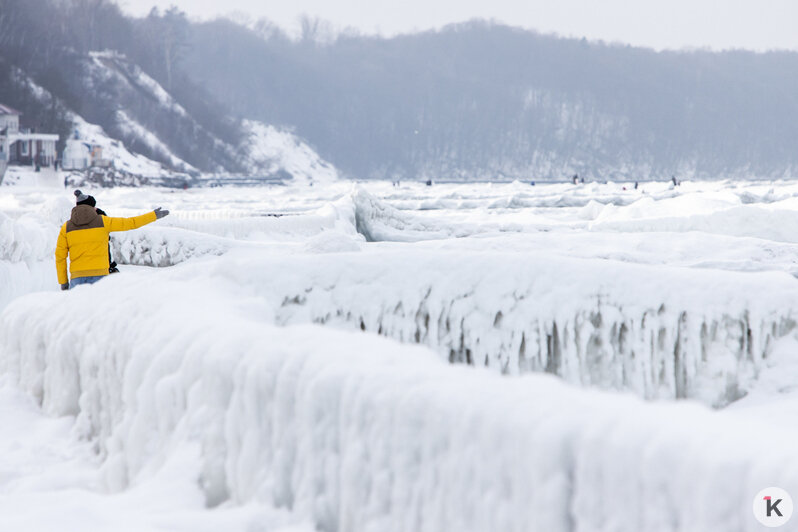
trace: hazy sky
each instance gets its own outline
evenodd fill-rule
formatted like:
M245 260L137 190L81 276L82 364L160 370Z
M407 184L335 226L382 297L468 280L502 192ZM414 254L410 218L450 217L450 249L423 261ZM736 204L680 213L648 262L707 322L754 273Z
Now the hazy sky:
M304 13L328 20L337 28L354 27L366 33L377 32L386 35L432 28L477 17L491 19L548 33L628 43L658 48L708 47L716 49L743 48L762 50L775 48L798 50L798 0L202 0L116 0L128 13L144 16L154 4L163 9L174 4L194 18L208 18L237 11L245 13L255 18L266 17L289 30L296 30L298 17Z

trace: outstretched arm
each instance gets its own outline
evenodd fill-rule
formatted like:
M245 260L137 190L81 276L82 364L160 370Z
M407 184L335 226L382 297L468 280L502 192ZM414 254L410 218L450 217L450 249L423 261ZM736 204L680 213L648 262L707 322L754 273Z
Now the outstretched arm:
M139 216L127 218L120 218L103 216L104 225L108 230L109 232L113 232L133 230L155 221L157 218L155 210Z
M58 281L61 286L68 282L67 267L68 246L66 236L66 223L61 228L57 241L55 253L55 258Z

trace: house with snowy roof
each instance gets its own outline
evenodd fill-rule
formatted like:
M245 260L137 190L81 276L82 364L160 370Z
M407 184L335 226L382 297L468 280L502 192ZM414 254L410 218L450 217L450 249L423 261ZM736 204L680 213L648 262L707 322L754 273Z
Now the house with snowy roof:
M44 167L53 165L56 160L56 144L60 138L57 134L38 133L33 130L21 129L19 125L20 112L0 103L0 163Z

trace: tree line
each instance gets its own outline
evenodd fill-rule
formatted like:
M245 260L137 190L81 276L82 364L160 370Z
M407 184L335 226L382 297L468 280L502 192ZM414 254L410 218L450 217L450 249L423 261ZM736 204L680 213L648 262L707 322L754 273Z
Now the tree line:
M196 79L238 113L268 122L292 126L328 159L351 175L362 178L561 179L576 173L597 178L668 178L672 175L715 177L738 175L788 176L798 161L793 141L798 132L798 54L784 52L758 53L739 51L716 53L705 51L661 52L628 46L554 37L477 20L432 31L390 38L350 35L315 40L311 23L304 39L291 39L267 22L243 26L224 19L193 26L186 60Z

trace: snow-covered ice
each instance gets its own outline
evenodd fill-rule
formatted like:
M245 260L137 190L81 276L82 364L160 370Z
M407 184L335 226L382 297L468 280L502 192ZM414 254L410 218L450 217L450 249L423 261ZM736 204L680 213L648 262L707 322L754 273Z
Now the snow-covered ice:
M74 437L73 417L50 418L43 415L35 402L4 376L0 378L0 419L3 429L0 433L0 529L11 531L98 531L153 532L174 531L199 532L268 530L278 532L310 532L314 530L309 521L300 519L284 510L278 510L260 505L228 505L208 512L202 491L196 481L196 450L188 447L185 452L172 456L159 472L124 491L113 493L108 490L102 476L99 460L92 447Z
M8 461L0 481L0 502L23 516L30 501L53 500L65 508L90 507L85 529L109 529L103 500L145 530L161 525L142 517L149 503L170 501L156 512L167 529L200 529L195 518L230 530L251 527L335 530L759 530L749 508L754 493L773 484L798 494L798 472L791 462L798 434L789 420L798 410L797 320L798 186L789 182L720 182L682 184L643 183L639 191L626 184L492 184L438 185L330 182L325 185L206 190L122 189L90 191L110 216L130 216L163 204L173 215L139 230L112 235L114 253L123 271L93 286L58 293L52 256L57 229L73 204L65 191L38 187L4 187L0 197L0 409L12 424L39 427L22 446L46 446L40 463L18 468ZM64 484L34 471L50 461L66 471ZM11 413L30 396L44 413L27 406Z

